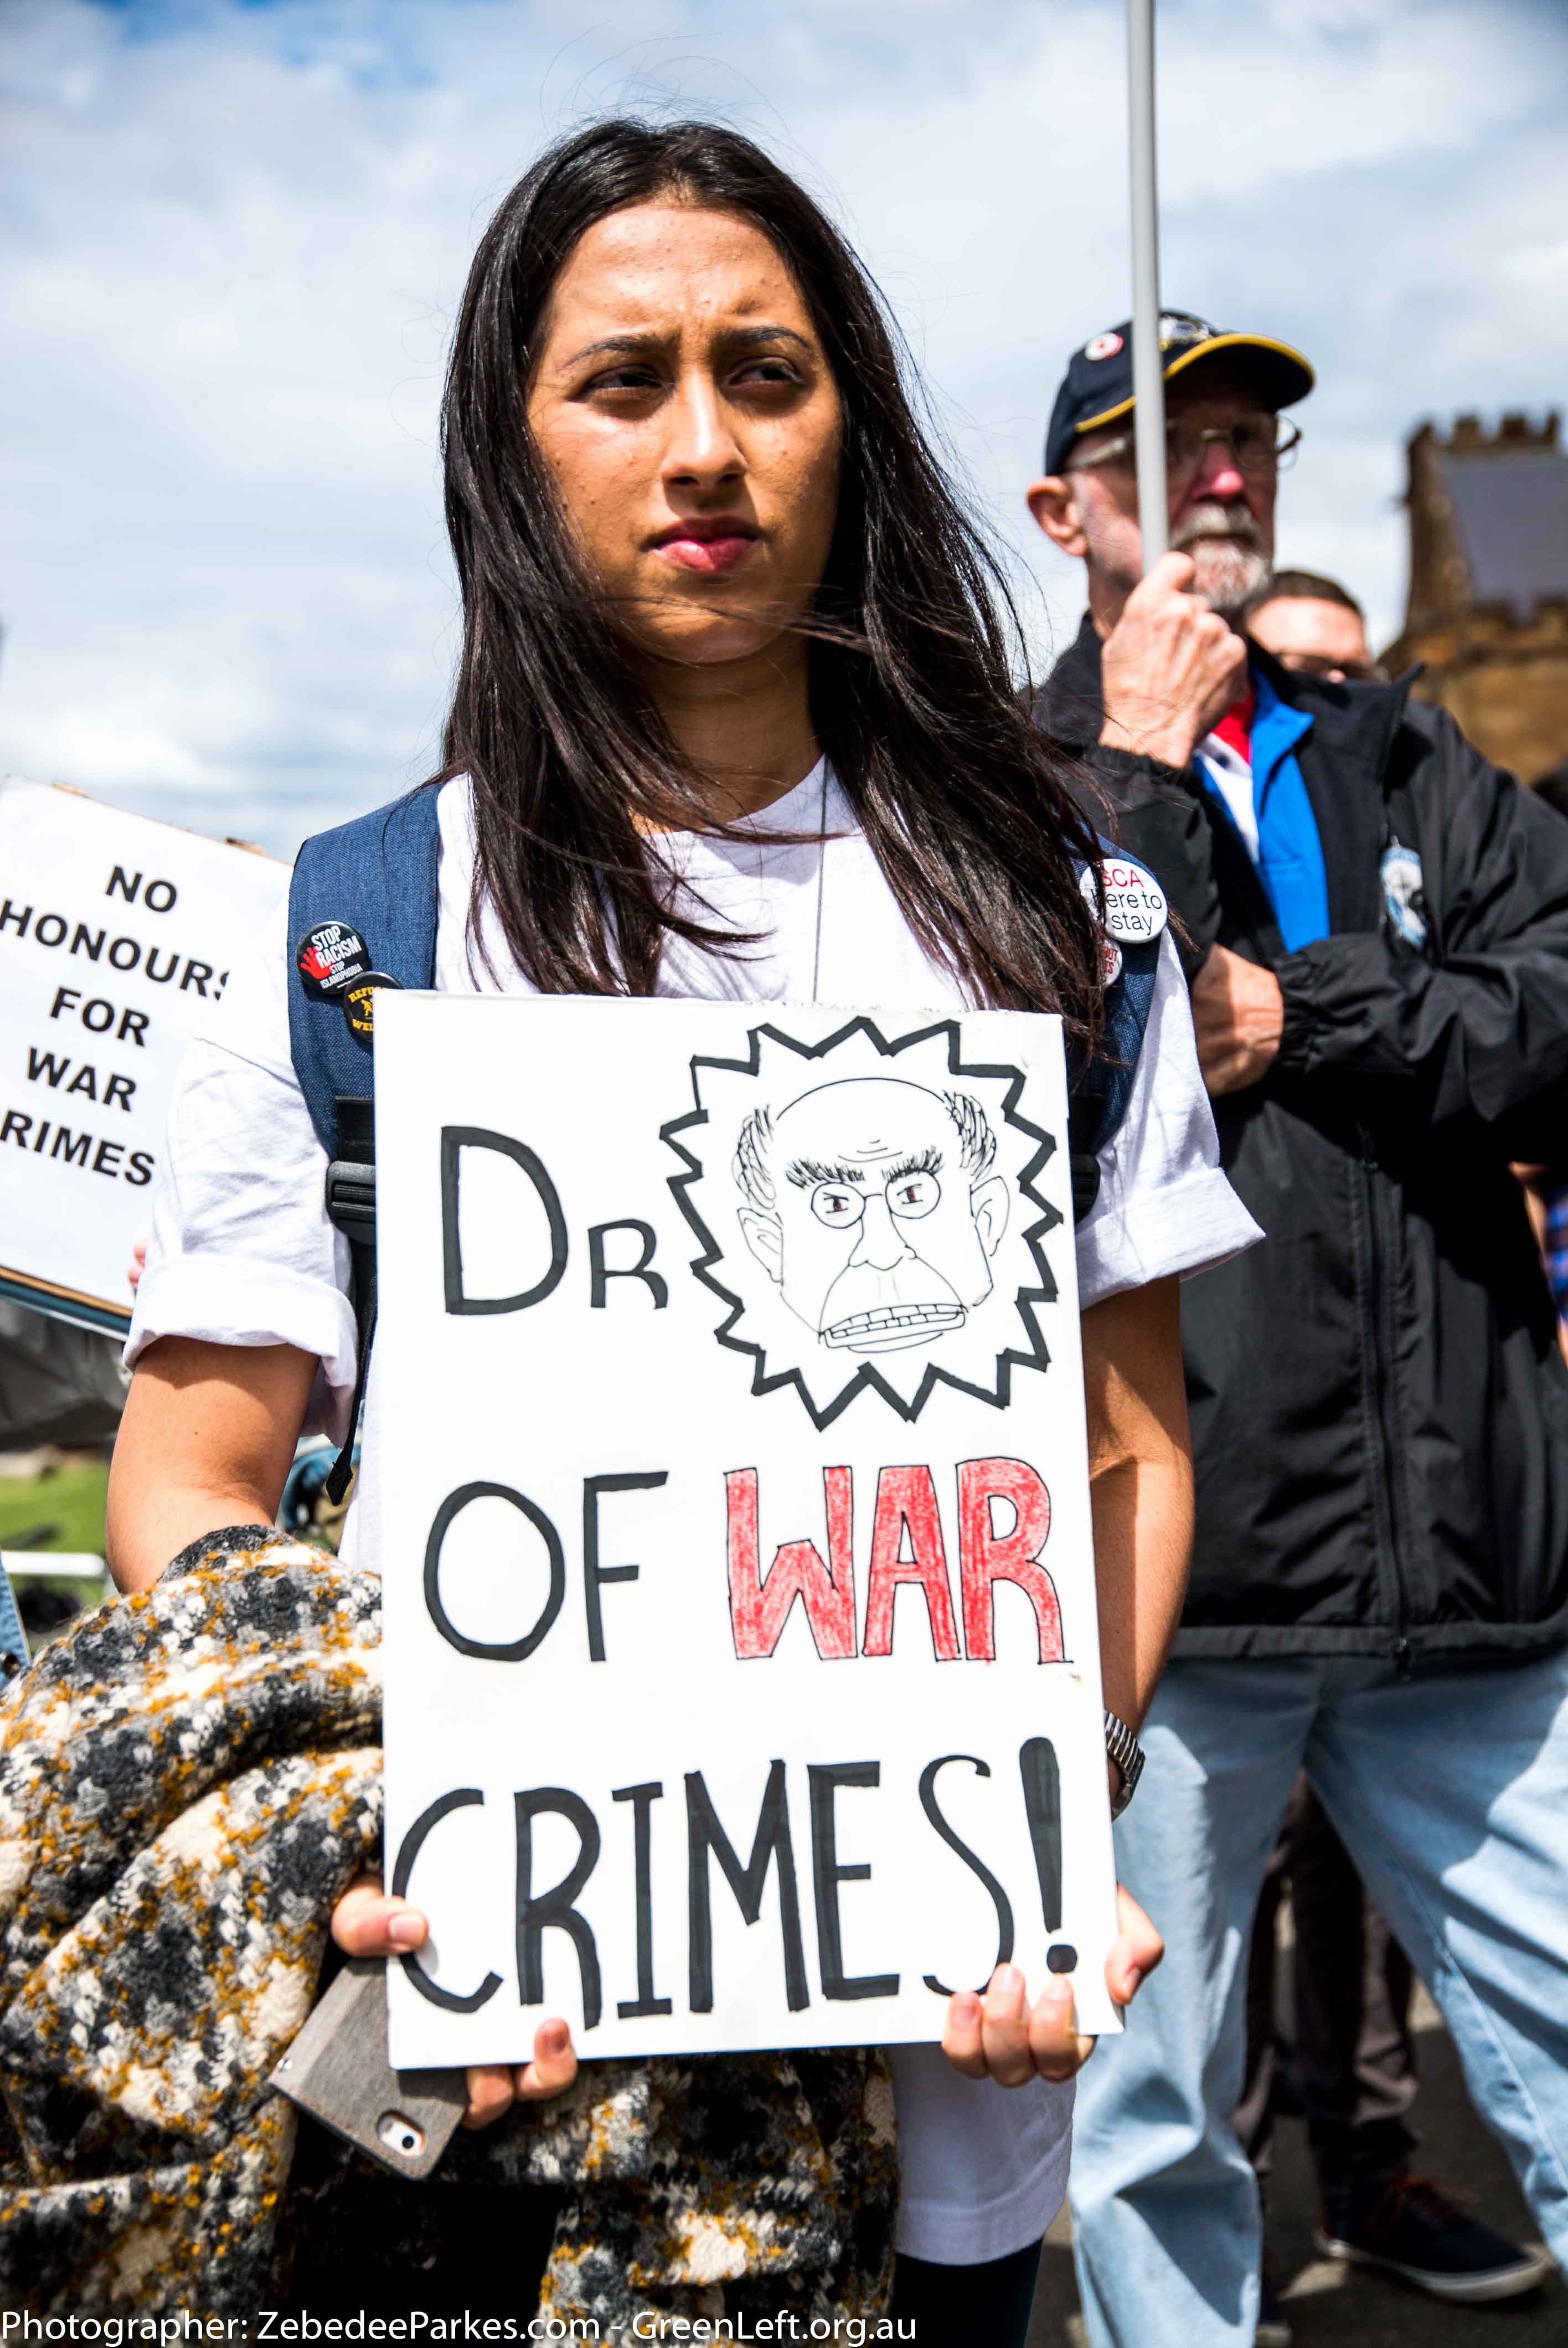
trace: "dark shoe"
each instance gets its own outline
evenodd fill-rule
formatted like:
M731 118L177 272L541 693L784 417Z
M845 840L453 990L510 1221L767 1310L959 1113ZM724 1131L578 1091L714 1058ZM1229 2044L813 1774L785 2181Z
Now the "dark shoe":
M1387 2272L1438 2299L1473 2304L1511 2298L1539 2286L1553 2271L1553 2261L1542 2252L1528 2252L1466 2214L1454 2199L1430 2180L1404 2173L1372 2180L1327 2199L1316 2244L1324 2257Z
M1293 2348L1294 2334L1290 2324L1283 2316L1270 2272L1266 2265L1261 2272L1259 2315L1255 2337L1255 2348Z

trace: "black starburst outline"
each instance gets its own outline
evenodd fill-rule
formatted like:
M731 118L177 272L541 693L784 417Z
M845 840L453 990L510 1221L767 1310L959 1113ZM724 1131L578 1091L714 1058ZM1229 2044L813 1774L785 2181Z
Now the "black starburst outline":
M1058 1148L1057 1138L1016 1112L1025 1076L1012 1065L966 1064L962 1059L960 1030L956 1020L943 1019L888 1042L871 1020L858 1015L815 1045L808 1045L768 1022L750 1031L748 1056L743 1060L695 1055L690 1062L694 1107L661 1127L661 1137L682 1160L686 1170L667 1178L676 1202L704 1252L690 1263L692 1272L732 1310L715 1334L722 1346L753 1357L752 1393L760 1396L794 1385L818 1432L831 1425L863 1390L877 1391L901 1417L912 1424L938 1384L948 1385L1000 1410L1009 1406L1013 1368L1048 1369L1051 1358L1034 1308L1057 1302L1059 1291L1040 1246L1045 1235L1063 1222L1063 1215L1034 1188L1036 1178ZM996 1392L929 1363L913 1399L907 1404L871 1364L863 1364L833 1402L819 1412L799 1369L770 1374L765 1369L766 1345L730 1334L746 1310L744 1301L714 1277L712 1268L724 1256L689 1194L704 1171L702 1163L677 1137L709 1121L699 1086L702 1069L758 1076L763 1039L768 1039L804 1061L818 1060L856 1033L867 1037L880 1056L890 1059L938 1037L947 1040L948 1075L1011 1081L1002 1107L1006 1121L1039 1145L1020 1178L1020 1188L1040 1212L1024 1234L1040 1284L1016 1291L1015 1306L1031 1341L1029 1353L1010 1345L996 1356Z

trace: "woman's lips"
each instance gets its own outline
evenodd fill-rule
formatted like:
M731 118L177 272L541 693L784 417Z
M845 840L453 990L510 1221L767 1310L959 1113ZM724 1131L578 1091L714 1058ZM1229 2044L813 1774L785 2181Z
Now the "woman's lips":
M701 575L721 575L735 569L760 543L755 536L736 530L711 532L669 535L657 543L654 551L678 566Z

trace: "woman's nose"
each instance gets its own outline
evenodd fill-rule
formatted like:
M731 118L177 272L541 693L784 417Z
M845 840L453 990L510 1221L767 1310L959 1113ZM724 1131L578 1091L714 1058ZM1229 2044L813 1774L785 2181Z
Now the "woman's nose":
M744 462L712 377L695 370L683 374L666 409L668 431L662 469L666 481L707 489L743 475Z

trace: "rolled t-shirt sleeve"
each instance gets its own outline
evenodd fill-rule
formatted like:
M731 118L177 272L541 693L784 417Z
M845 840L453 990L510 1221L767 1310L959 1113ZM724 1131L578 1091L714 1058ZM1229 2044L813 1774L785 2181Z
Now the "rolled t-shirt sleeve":
M190 1045L176 1083L164 1150L153 1190L149 1250L125 1355L128 1367L158 1338L177 1334L238 1347L288 1344L318 1357L321 1365L307 1425L342 1437L355 1376L355 1342L347 1242L327 1220L324 1198L326 1160L292 1069L289 1043L286 986L287 902L268 922L238 963L208 1034Z
M1101 1182L1096 1203L1077 1231L1080 1308L1173 1274L1187 1277L1218 1264L1258 1241L1264 1234L1234 1191L1221 1168L1215 1127L1199 1069L1187 988L1169 932L1163 937L1148 1022L1123 1118L1109 1147L1100 1153Z

